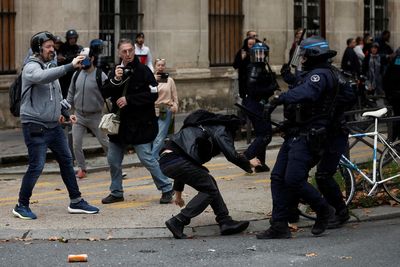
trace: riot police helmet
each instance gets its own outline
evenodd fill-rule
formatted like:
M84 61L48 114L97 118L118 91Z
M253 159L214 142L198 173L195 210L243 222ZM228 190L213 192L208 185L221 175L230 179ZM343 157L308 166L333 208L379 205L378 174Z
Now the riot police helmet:
M103 44L103 40L99 39L93 39L90 43L90 51L89 55L90 57L93 56L98 57L101 53L102 55L104 45Z
M259 42L255 44L254 44L252 48L250 50L250 61L253 63L266 63L268 59L269 52L269 48L266 44Z
M33 53L41 54L42 48L43 43L50 40L55 41L55 38L53 34L47 31L41 31L43 32L36 33L36 34L32 36L30 44Z
M336 56L337 52L333 50L330 49L329 44L324 38L317 36L314 36L307 38L300 43L300 55L306 58L315 58L326 59L326 60L335 56Z
M79 36L76 30L75 29L71 29L67 31L66 34L66 40L70 39L75 38L77 39Z

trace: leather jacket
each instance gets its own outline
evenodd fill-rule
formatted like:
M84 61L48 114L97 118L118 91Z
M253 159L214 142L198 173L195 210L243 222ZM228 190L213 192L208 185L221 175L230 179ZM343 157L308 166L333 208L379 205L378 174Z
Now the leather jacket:
M227 159L229 161L238 166L247 172L251 173L252 171L249 160L244 156L238 153L235 149L233 136L227 130L225 126L221 125L205 125L203 126L192 126L181 129L179 132L170 137L170 141L179 147L181 151L174 151L183 153L193 161L198 164L202 165L212 159L212 157L218 155L221 151Z

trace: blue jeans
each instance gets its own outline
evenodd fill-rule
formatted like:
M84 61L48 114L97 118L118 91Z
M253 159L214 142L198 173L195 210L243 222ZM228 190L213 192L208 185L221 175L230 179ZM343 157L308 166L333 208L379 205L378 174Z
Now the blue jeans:
M55 156L60 168L60 172L64 183L68 191L71 200L75 200L81 197L81 194L77 183L73 166L73 159L63 130L61 126L57 126L54 128L48 129L40 125L31 123L27 123L22 125L25 142L28 149L29 165L27 170L23 178L19 194L19 203L26 206L29 206L29 201L34 187L43 170L46 159L46 153L48 148L52 151Z
M159 131L156 137L153 142L152 149L152 153L154 158L158 160L159 158L159 154L160 150L164 143L164 139L166 138L171 121L172 117L172 113L169 108L166 111L166 115L165 119L158 118L158 125Z
M172 190L172 184L168 178L161 172L158 161L152 156L151 149L152 143L147 143L145 144L133 145L135 152L143 166L149 171L158 190L160 190L164 193ZM122 163L126 146L121 144L115 143L110 141L107 156L108 163L110 167L111 181L110 190L112 195L116 197L123 197L122 174Z

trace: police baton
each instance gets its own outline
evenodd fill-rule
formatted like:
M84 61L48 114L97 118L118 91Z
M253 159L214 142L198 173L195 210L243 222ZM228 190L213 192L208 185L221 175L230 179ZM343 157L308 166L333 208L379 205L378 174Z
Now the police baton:
M248 108L238 103L235 103L234 105L240 108L244 113L248 115L264 121L266 122L270 122L273 126L280 127L282 126L278 123L274 122L271 120L261 116L248 109Z

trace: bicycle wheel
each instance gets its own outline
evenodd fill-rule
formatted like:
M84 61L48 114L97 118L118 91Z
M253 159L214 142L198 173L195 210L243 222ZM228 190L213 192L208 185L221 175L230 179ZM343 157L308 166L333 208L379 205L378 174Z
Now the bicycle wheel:
M343 198L346 205L349 205L353 198L355 193L355 181L354 176L352 171L349 167L344 164L340 163L334 176L335 181L337 182L342 192ZM315 212L310 208L308 204L300 203L298 208L301 216L310 219L315 220L316 216ZM315 186L316 186L315 178L311 178L313 179L309 182Z
M391 147L386 147L383 152L379 161L379 175L378 179L383 181L387 179L387 181L382 184L384 189L389 196L394 200L400 204L400 158L397 156L400 156L400 139L391 144L390 143Z

